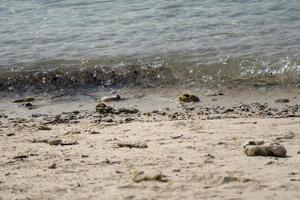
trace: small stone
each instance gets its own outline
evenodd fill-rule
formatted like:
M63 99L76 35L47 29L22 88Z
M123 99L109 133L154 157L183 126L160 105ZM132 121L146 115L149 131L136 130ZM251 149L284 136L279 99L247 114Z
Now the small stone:
M23 103L25 104L21 104L28 109L33 109L37 107L31 103Z
M288 103L291 101L289 99L283 98L284 99L279 99L275 100L275 103Z
M188 94L182 94L184 95L180 95L178 98L179 101L182 102L186 102L184 103L191 102L200 102L199 96L198 98L196 95Z
M135 114L139 112L139 110L135 108L121 108L117 109L118 114L119 113L130 114Z
M8 133L6 134L8 137L13 136L16 134L14 133Z
M132 181L138 183L144 181L156 181L165 182L167 181L161 172L152 171L148 172L140 171L134 171L132 176Z
M99 103L96 107L96 112L100 113L98 114L103 114L114 113L115 110L111 107L106 105L107 104L102 103Z
M40 125L39 127L38 125L38 130L53 130L49 127L44 125Z
M47 142L49 145L60 145L62 142L62 140L60 139L48 139Z
M131 148L148 148L147 144L143 142L137 142L133 143L127 142L121 142L117 144L119 146L117 147L124 148L124 147Z
M171 139L178 139L182 137L183 137L183 135L179 135L177 136L170 136Z
M80 134L82 133L78 130L72 130L67 132L63 135L75 135Z
M63 140L65 141L61 141L60 145L64 146L71 145L76 145L79 143L75 140Z
M118 95L113 95L111 96L106 96L99 99L101 100L99 101L104 102L119 101L123 99Z
M125 122L128 123L134 121L134 118L125 118Z
M113 121L113 119L111 118L105 118L101 119L101 123L102 122L112 123Z
M50 169L56 169L56 163L54 163L52 164L47 168Z
M18 103L31 102L35 100L36 99L32 97L28 97L26 98L18 99L13 101L13 103Z
M96 131L91 131L90 134L100 134L100 132Z

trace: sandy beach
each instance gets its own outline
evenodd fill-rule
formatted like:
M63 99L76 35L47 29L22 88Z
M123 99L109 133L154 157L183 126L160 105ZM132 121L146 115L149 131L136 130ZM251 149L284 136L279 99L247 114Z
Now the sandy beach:
M36 95L28 102L12 102L21 97L13 96L2 99L0 103L0 148L0 199L114 199L131 200L156 199L300 199L300 131L300 89L273 88L269 89L254 88L250 90L235 90L213 91L160 89L155 91L151 90L127 90L92 92L84 96L50 96ZM243 143L250 140L260 140L279 143L287 149L287 157L262 156L246 156L243 152ZM113 94L118 93L125 100L104 103L115 111L107 114L96 112L95 106L100 104L97 98ZM199 103L178 103L178 94L191 93L201 98Z

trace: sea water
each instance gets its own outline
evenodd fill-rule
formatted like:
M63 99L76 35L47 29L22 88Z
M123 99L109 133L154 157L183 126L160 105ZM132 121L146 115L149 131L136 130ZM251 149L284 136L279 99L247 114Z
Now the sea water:
M77 62L80 67L89 62L96 65L101 63L109 67L110 62L121 66L125 63L140 63L144 60L151 62L169 63L168 68L180 68L193 74L194 77L200 76L207 71L230 74L240 74L263 73L276 74L291 70L297 74L300 70L300 0L285 1L281 0L149 0L62 0L0 0L0 71L34 69L43 71L61 67L76 68Z

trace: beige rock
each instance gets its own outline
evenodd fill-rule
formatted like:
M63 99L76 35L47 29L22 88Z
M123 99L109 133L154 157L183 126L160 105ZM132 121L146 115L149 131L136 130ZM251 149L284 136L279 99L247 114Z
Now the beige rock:
M136 182L137 183L144 181L160 181L164 182L167 181L164 177L162 173L157 171L151 171L147 172L141 171L134 171L132 174L132 181Z
M48 139L47 142L49 145L60 145L62 142L62 140L60 139Z
M263 141L248 141L243 145L244 151L244 153L248 156L267 156L282 157L286 156L287 152L287 150L281 145L277 143L266 143Z
M113 95L111 96L106 96L99 99L101 100L99 101L104 102L119 101L123 99L118 95Z

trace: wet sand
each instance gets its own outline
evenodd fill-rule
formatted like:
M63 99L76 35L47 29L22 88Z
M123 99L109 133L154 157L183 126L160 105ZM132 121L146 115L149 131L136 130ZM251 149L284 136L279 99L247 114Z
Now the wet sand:
M299 89L274 88L273 89L256 89L247 90L204 90L136 89L113 91L126 99L122 101L104 103L115 109L114 113L103 114L95 113L96 99L102 96L111 95L111 91L101 91L75 96L61 96L37 95L31 106L20 103L12 103L18 96L2 99L0 103L0 143L1 148L0 161L0 198L7 199L161 199L299 199L300 179L300 108L299 104L300 94ZM282 158L272 157L247 157L243 152L242 144L249 140L261 140L281 143L287 150L287 156ZM186 92L193 93L200 97L200 103L179 103L176 96ZM130 113L118 108L139 109L139 113ZM289 102L277 101L288 98Z

